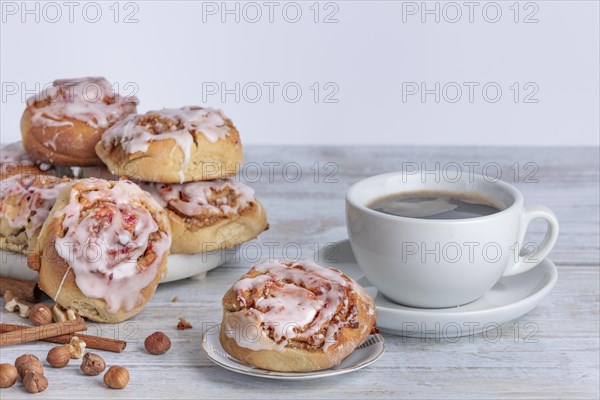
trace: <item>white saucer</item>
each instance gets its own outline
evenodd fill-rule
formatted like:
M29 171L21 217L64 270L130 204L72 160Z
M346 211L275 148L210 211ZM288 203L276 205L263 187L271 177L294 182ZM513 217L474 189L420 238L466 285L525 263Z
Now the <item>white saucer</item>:
M223 264L233 256L232 251L227 251L221 250L190 255L182 254L170 254L168 257L166 274L162 278L160 283L164 283L188 278L201 279L205 277L207 272ZM31 280L37 280L37 273L29 268L28 269L26 256L16 253L0 250L0 275L18 279Z
M231 371L246 375L254 376L271 379L284 380L306 380L338 375L358 370L367 366L374 362L383 355L385 348L385 342L383 337L378 334L371 335L352 353L343 361L338 366L328 369L310 372L280 372L261 369L244 363L229 355L223 348L219 340L220 327L218 326L205 333L202 342L202 348L207 357L216 364Z
M514 276L502 278L486 295L471 303L457 307L441 309L420 309L397 304L387 299L367 280L357 264L348 240L343 240L324 248L317 256L322 265L338 268L361 284L375 300L377 308L377 325L383 332L410 337L424 337L444 339L476 334L493 329L500 329L500 325L520 317L534 309L551 290L557 281L557 269L553 262L546 258L536 267L524 273Z

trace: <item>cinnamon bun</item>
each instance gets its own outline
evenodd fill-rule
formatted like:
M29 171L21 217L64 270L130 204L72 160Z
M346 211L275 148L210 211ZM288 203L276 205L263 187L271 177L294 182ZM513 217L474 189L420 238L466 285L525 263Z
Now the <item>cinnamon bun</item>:
M76 309L80 315L99 322L120 322L137 314L152 297L165 270L171 241L169 223L165 212L149 194L130 181L114 181L98 180L91 182L80 180L73 183L62 190L40 233L37 258L39 267L39 287L63 307Z
M0 181L0 249L13 252L27 254L29 250L33 250L39 232L44 222L55 202L59 192L71 180L67 178L59 178L47 175L25 174L11 176Z
M0 146L0 179L15 175L38 174L53 174L53 167L49 164L36 161L29 156L25 151L21 141Z
M173 239L170 253L194 254L220 250L246 242L256 237L267 228L266 212L260 202L256 199L254 190L245 184L227 178L213 181L203 181L180 184L149 184L144 186L166 210L169 218Z
M220 332L220 342L228 353L244 362L268 370L289 372L296 371L309 371L329 368L339 364L375 329L376 312L374 303L365 290L339 270L321 267L308 261L298 262L273 261L257 265L239 279L225 295L223 301L224 314Z
M143 115L132 115L117 123L103 134L102 139L96 146L96 153L107 165L113 174L143 181L170 183L179 183L222 178L235 175L242 160L242 147L238 132L231 120L219 110L192 106L187 106L177 109L165 109L149 112Z
M136 111L137 98L131 97L122 97L113 91L109 82L102 77L86 77L88 78L55 80L52 86L27 100L27 106L21 120L21 129L24 147L33 158L41 161L59 165L76 166L97 165L102 163L95 153L95 146L104 131L121 119Z

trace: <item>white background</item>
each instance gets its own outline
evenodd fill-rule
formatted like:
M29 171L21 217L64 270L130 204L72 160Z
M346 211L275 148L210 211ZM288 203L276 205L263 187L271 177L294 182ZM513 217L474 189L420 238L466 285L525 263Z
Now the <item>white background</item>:
M192 104L206 104L222 108L238 127L244 143L279 144L385 144L502 145L599 145L599 2L587 1L485 2L427 2L426 7L438 13L422 14L423 2L369 2L365 1L307 2L139 2L122 3L106 2L44 3L3 1L2 5L1 46L1 141L5 143L19 139L19 121L26 98L56 78L103 75L125 94L135 93L141 100L139 111ZM416 90L422 83L433 92L422 98L420 93L409 94L408 89ZM439 82L439 103L436 99L435 84ZM223 88L232 90L223 99ZM224 6L235 12L223 14ZM463 91L458 100L457 86Z

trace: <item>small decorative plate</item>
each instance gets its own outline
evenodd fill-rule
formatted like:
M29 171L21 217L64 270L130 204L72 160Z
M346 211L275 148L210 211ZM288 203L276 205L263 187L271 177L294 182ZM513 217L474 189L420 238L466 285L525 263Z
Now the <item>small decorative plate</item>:
M352 353L343 361L338 366L328 369L310 372L283 372L271 371L255 367L244 363L229 355L223 348L219 340L219 336L220 328L207 331L202 339L202 348L207 357L216 364L224 368L237 373L264 378L282 380L308 380L338 375L358 370L371 364L381 357L384 353L385 345L383 336L376 334L371 335Z

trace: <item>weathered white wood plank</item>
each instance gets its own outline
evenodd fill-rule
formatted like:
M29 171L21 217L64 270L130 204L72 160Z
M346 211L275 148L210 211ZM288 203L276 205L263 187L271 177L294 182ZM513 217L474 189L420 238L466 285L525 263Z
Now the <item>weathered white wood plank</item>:
M307 147L267 147L246 148L246 162L261 165L263 176L253 184L268 211L271 228L256 241L262 251L261 258L267 258L270 246L279 257L285 244L297 243L304 257L313 257L317 247L345 237L344 214L344 194L349 185L365 176L402 169L402 162L426 162L429 169L436 163L465 162L498 163L504 171L515 163L535 162L539 169L536 175L539 183L516 182L525 195L527 202L544 204L555 211L561 224L561 234L551 257L559 267L559 280L551 294L534 311L514 322L500 327L501 335L464 337L455 342L445 338L423 340L386 335L386 353L378 362L363 370L347 375L309 382L270 381L237 375L212 364L200 351L202 332L221 320L220 299L227 288L250 266L257 249L255 245L243 247L241 256L229 264L210 272L204 281L188 280L161 285L149 306L134 319L114 326L92 325L90 329L108 337L128 338L128 347L123 354L102 353L108 363L124 365L131 371L130 385L123 391L107 391L100 377L87 377L79 373L77 361L62 370L46 368L51 387L35 398L61 399L80 398L236 398L327 398L462 398L477 399L548 398L597 399L599 395L599 253L599 166L597 149L567 148L523 148ZM151 356L143 350L143 339L155 330L165 331L174 342L171 351L163 356ZM0 349L0 362L11 362L20 354L31 352L43 357L52 344L32 343ZM298 182L288 182L282 176L282 167L288 163L298 163L304 174ZM323 182L323 167L328 161L338 166L337 182ZM19 385L0 392L2 398L30 398ZM195 327L187 331L176 331L178 316L185 316ZM1 322L21 322L16 315L1 312ZM321 174L315 183L312 167L317 162L321 167ZM268 180L268 162L276 162L272 181ZM532 237L543 232L542 226L533 226ZM179 303L170 302L173 295L179 296ZM290 168L288 178L295 176Z

